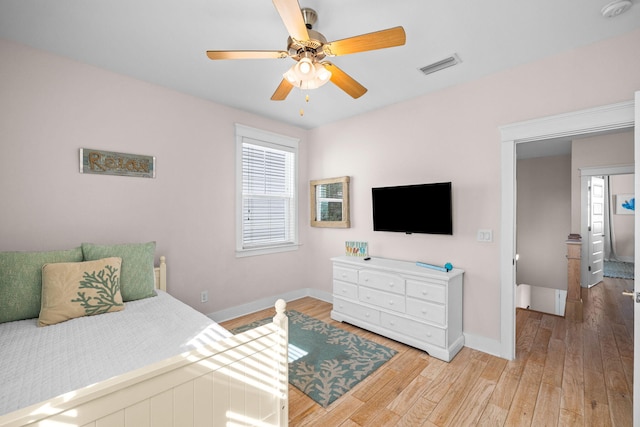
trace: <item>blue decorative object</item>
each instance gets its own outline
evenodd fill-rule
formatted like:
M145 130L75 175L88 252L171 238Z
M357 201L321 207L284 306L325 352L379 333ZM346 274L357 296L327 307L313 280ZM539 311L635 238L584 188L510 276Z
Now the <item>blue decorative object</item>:
M416 262L416 265L422 267L429 268L440 271L447 272L448 272L453 269L453 267L451 263L447 263L443 266L440 266L426 263L422 262Z
M633 215L635 212L635 195L632 193L625 193L615 195L615 214L629 215Z
M627 201L625 201L622 203L622 207L625 209L632 210L630 211L635 211L635 197Z

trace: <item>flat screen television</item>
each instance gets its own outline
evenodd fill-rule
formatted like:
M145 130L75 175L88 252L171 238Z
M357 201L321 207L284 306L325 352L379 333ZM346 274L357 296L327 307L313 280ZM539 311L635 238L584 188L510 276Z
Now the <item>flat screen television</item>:
M372 188L373 226L374 231L404 232L408 234L415 233L453 235L452 220L452 189L451 182Z

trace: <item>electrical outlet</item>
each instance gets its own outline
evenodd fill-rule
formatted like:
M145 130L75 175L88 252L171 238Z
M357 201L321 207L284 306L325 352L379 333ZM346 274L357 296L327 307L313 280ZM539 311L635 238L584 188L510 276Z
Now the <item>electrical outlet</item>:
M208 302L208 290L207 292L206 290L201 292L201 303L205 303Z

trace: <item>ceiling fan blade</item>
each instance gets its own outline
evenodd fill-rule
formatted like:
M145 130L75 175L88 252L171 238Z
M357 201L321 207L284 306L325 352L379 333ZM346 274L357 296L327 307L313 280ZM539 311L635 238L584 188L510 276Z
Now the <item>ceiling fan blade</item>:
M283 79L271 98L271 100L276 101L280 101L285 100L288 95L294 86L287 80Z
M273 0L274 5L282 19L287 30L292 39L299 41L305 41L309 39L309 34L302 15L301 9L297 0Z
M323 48L326 55L332 56L336 56L392 47L404 45L406 41L406 35L402 26L392 28L352 37L324 44Z
M208 57L213 60L236 59L275 59L286 58L289 56L287 51L257 51L244 50L240 51L206 51Z
M356 99L363 95L367 92L367 89L335 65L329 62L323 62L322 65L332 73L330 80L333 83L352 97Z

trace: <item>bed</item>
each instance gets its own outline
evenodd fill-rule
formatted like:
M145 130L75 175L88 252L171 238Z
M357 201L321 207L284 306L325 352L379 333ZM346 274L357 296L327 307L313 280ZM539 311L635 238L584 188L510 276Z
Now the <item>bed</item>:
M73 318L40 328L34 318L0 323L0 427L32 425L47 426L228 426L284 426L288 425L287 328L284 300L275 302L276 315L273 322L238 335L233 335L207 317L170 296L166 291L166 260L161 256L159 266L153 269L154 296L126 302L123 310ZM8 271L0 256L0 273Z

